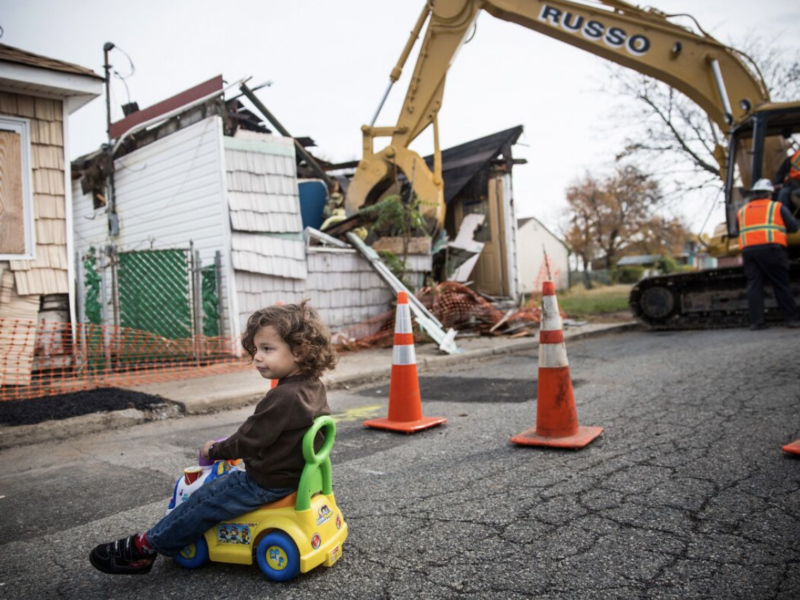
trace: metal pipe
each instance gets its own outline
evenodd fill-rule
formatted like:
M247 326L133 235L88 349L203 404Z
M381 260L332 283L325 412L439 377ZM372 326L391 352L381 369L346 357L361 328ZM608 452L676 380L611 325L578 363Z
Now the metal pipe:
M370 127L374 126L381 111L395 82L394 80L390 80L387 88L374 114L370 123Z
M374 126L381 111L395 82L399 80L406 62L425 23L430 12L430 3L426 2L424 7L415 25L396 65L390 73L390 81L388 86L370 123L370 126Z
M192 270L193 294L194 330L193 337L195 341L194 347L196 364L199 368L202 353L203 335L202 285L202 280L200 252L197 250L192 250L192 256L190 262ZM191 242L191 247L194 247L193 242Z
M119 232L118 225L118 218L116 214L115 195L115 184L113 171L107 176L107 182L108 188L107 192L108 200L107 215L108 232L111 237L117 236ZM110 71L112 66L109 62L109 53L116 46L111 42L106 42L103 47L104 53L105 86L106 96L107 137L109 146L112 140L110 131L111 123L110 82Z
M221 251L217 250L215 253L214 263L215 269L216 289L218 302L217 311L218 309L218 336L221 338L225 336L224 312L223 307L222 269L222 258Z
M269 79L268 81L250 88L249 89L254 92L265 87L271 87L273 82ZM245 94L241 93L228 99L226 102L230 102L239 98Z
M418 19L402 52L397 64L390 74L390 78L392 82L396 82L402 74L402 70L419 35L431 11L429 3L427 1Z
M98 269L98 273L100 280L101 323L102 340L102 344L104 356L104 370L108 372L111 368L110 328L108 322L108 298L106 286L107 282L105 271L105 249L100 248L99 252Z
M716 58L711 58L711 64L712 70L719 95L725 111L724 117L727 124L731 125L733 122L732 106L731 106L722 74L719 62Z
M438 113L434 116L433 123L434 151L433 172L435 177L437 178L436 183L442 181L442 157L439 138L438 117Z
M109 144L111 141L111 136L110 132L111 120L110 89L110 70L112 65L109 64L109 52L116 46L111 42L106 42L103 47L104 53L105 88L106 94L106 99L107 133Z
M326 184L329 191L333 189L333 181L316 161L303 147L282 125L266 107L243 82L239 87L242 92L274 127L285 137L293 139L297 151L306 161L311 168Z

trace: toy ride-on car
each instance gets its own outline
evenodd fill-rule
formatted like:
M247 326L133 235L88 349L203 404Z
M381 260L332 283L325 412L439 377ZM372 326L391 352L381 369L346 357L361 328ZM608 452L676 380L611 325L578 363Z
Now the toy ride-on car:
M207 531L202 538L186 547L174 560L181 566L193 570L211 561L251 565L254 559L264 574L273 581L287 581L320 565L330 567L341 557L343 544L347 537L347 526L337 505L332 490L331 465L329 455L335 439L335 421L328 415L316 419L313 425L303 437L302 448L306 463L301 476L298 491L282 499L228 521L222 522ZM185 475L178 480L168 512L187 499L192 492L208 481L227 474L234 467L227 461L218 461L210 465L185 469ZM318 452L313 451L315 436L320 429L324 429L325 441Z

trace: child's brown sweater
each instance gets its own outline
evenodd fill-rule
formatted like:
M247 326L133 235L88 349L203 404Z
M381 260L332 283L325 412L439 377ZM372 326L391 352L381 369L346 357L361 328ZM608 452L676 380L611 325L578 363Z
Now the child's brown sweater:
M297 375L282 379L277 387L269 391L256 407L253 415L229 438L213 446L209 454L212 460L243 459L248 476L262 487L279 488L297 488L305 461L302 454L302 439L317 417L330 414L325 387L319 379L303 375ZM324 436L318 432L315 448L319 448Z

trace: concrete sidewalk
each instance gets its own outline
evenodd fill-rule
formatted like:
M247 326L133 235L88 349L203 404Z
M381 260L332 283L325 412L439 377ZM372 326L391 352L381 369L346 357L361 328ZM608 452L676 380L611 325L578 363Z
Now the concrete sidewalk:
M146 412L131 408L126 410L92 414L66 419L16 427L0 427L0 449L22 444L30 444L53 439L63 439L113 428L130 426L149 421L226 410L253 404L262 398L268 389L268 385L253 368L244 371L176 381L138 385L124 388L161 397L166 403L159 411ZM480 360L488 357L532 350L538 347L538 335L515 339L502 336L493 337L483 336L456 340L463 353L450 355L440 353L434 344L423 344L416 347L418 370L422 373L446 366ZM328 389L347 388L369 382L388 379L391 373L392 349L386 348L349 353L341 356L336 370L322 378ZM607 324L589 324L564 328L565 341L621 332L637 327L635 322Z

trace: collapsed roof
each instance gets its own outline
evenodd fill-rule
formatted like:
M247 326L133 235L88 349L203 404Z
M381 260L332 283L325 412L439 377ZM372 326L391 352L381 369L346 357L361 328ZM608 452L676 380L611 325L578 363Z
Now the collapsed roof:
M444 194L446 203L449 204L469 182L473 177L501 155L505 164L513 164L511 148L517 141L523 132L523 125L515 127L456 146L447 149L442 151L442 174L444 181ZM430 169L433 167L433 155L424 158Z

